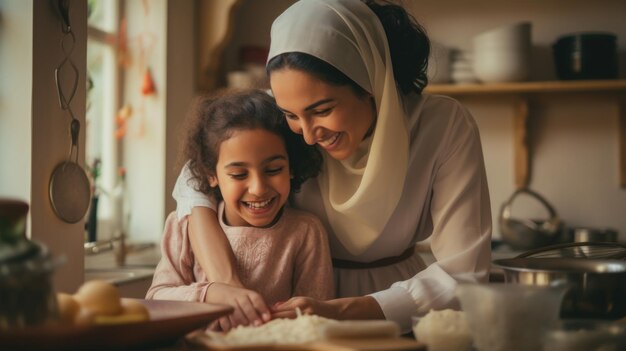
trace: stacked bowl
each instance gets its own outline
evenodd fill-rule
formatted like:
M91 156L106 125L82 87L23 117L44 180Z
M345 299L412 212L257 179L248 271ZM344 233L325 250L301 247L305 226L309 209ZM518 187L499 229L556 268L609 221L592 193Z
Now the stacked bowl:
M473 41L474 61L474 71L478 79L486 83L495 83L519 81L523 81L528 79L530 72L531 38L531 22L522 22L504 26L488 31L482 33L474 37Z

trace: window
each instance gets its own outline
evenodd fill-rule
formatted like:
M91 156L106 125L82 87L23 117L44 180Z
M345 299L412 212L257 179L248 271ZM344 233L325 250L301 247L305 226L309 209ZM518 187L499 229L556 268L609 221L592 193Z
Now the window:
M115 138L116 122L116 114L120 107L121 83L122 68L119 64L118 45L118 32L120 21L120 2L116 0L88 0L87 83L86 141L85 160L92 179L95 180L95 194L98 198L96 207L98 216L97 232L99 236L107 237L113 234L115 228L117 208L121 204L114 199L114 192L120 181L119 169L121 165L120 159L121 143Z

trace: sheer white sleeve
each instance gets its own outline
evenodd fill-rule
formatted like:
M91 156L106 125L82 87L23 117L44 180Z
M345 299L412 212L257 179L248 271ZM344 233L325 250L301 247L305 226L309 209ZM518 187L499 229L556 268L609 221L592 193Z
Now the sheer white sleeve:
M172 195L177 203L176 211L179 218L184 218L184 216L190 215L192 207L207 207L215 211L217 207L214 201L207 195L195 189L195 185L196 181L192 178L192 174L188 167L188 163L186 163L178 177L173 190Z

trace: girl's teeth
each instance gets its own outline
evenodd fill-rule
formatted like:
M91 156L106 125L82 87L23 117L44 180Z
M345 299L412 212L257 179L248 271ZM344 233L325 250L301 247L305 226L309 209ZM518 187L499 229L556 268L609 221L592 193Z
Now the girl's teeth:
M326 147L332 144L336 141L339 136L339 133L335 133L333 136L327 139L319 141L318 142L322 147Z
M247 206L253 209L258 209L263 208L268 205L271 201L271 199L268 200L260 202L246 202Z

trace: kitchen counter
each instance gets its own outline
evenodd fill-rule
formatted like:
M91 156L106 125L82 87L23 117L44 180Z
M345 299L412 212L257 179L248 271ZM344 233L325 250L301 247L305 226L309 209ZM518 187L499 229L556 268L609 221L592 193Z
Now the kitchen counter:
M160 246L157 242L152 247L139 251L127 254L125 267L156 267L161 257ZM85 258L85 270L109 268L118 268L116 263L114 251L110 250L102 253L86 255Z

